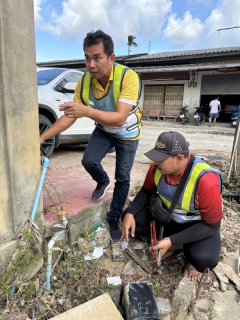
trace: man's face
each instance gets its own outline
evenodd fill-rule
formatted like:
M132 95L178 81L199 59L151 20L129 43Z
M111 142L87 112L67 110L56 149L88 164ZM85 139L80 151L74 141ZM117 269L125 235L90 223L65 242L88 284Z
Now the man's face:
M176 164L175 157L170 157L162 161L156 162L155 160L156 166L157 164L158 170L162 173L160 174L168 175L166 174L171 174L176 170L175 168Z
M113 63L114 63L115 55L113 54L109 57L104 53L104 49L103 42L99 44L85 47L85 60L86 66L92 77L97 79L101 81L103 79L108 79Z
M155 160L156 166L157 164L158 169L162 174L166 175L173 174L171 175L176 176L180 175L185 166L186 166L187 160L182 154L179 154L175 156L170 156L170 157L162 161L156 162Z

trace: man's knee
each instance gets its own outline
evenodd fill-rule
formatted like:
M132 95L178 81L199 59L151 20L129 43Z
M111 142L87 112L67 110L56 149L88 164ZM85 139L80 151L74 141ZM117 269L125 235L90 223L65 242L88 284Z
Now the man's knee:
M82 164L86 171L88 171L92 169L94 169L98 166L97 165L94 161L92 161L88 158L83 157L82 162Z
M184 250L184 254L188 262L192 264L196 270L202 273L203 273L206 268L209 268L211 271L218 263L218 259L219 255L216 251L215 253L206 251L202 253L198 251L199 252L193 252L186 250Z

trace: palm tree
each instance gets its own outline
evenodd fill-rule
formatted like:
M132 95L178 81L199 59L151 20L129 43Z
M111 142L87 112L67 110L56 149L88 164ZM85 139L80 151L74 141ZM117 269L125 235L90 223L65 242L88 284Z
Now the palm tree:
M139 45L134 41L136 38L136 37L132 35L129 35L128 38L128 44L127 42L128 48L128 55L129 55L131 51L130 48L132 46L136 47Z

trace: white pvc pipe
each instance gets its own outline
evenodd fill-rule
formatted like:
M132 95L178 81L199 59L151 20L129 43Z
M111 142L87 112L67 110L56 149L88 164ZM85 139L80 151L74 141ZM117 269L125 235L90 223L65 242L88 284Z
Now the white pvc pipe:
M236 153L238 144L240 129L240 123L238 118L238 120L237 132L236 137L234 142L234 146L233 148L231 160L230 165L227 181L228 184L230 179L230 178L233 164L234 160L236 157Z
M63 231L56 232L53 236L51 240L49 241L48 246L47 258L46 275L46 290L50 290L50 282L52 270L52 250L54 245L57 240L59 240L59 241L63 239L65 235L65 230L61 230Z

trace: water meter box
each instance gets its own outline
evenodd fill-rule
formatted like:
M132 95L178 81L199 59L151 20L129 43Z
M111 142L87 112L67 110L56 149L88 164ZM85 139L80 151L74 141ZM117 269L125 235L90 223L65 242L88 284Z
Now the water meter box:
M125 320L159 320L160 318L155 298L153 291L153 288L151 283L147 281L143 281L139 282L127 282L123 283L121 295L121 303L123 310Z

